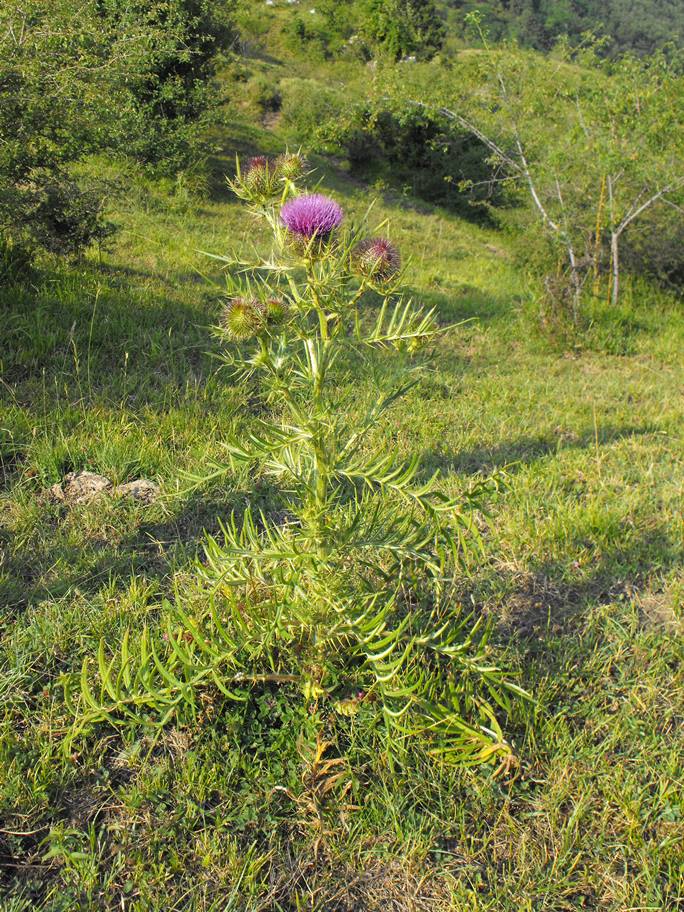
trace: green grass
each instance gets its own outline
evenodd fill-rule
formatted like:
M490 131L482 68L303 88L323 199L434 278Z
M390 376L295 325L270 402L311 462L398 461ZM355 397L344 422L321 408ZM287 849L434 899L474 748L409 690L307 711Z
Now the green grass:
M218 456L226 428L250 421L250 392L231 388L212 357L218 297L200 273L216 273L199 251L230 252L264 240L218 179L236 152L280 149L279 134L237 123L225 124L225 157L217 159L210 197L200 201L127 171L114 216L122 228L111 250L72 266L45 261L29 287L0 291L0 910L13 910L441 910L675 910L684 903L682 776L684 551L681 514L684 473L682 406L684 315L677 301L638 286L617 315L597 307L587 348L568 354L552 350L531 328L531 292L502 234L473 226L442 210L389 194L375 205L375 219L391 218L393 239L412 260L409 274L417 297L437 306L442 324L470 321L448 332L436 347L432 369L390 417L378 443L403 455L419 451L425 474L439 467L452 488L495 470L505 470L508 488L489 505L484 555L462 581L462 598L495 619L495 645L537 700L508 722L518 761L508 769L453 770L439 765L419 743L393 769L360 718L339 733L298 703L265 693L238 714L208 704L204 725L166 732L159 742L125 740L101 728L68 757L62 748L69 721L58 678L93 653L101 635L115 645L124 627L156 620L162 597L190 578L203 535L247 495L268 509L269 490L235 491L228 485L182 494L182 473ZM119 482L142 476L157 479L168 496L150 506L106 498L80 507L51 503L41 492L78 468L99 472ZM363 214L373 194L327 161L314 162L351 217ZM335 739L316 755L316 737Z

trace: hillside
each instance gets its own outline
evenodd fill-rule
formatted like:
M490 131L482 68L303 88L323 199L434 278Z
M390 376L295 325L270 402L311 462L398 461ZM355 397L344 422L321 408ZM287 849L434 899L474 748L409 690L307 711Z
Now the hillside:
M489 0L483 3L474 3L467 0L448 0L446 6L454 29L463 34L465 17L470 12L478 10L493 39L513 38L528 46L547 51L560 36L567 35L573 41L580 41L585 31L607 38L607 50L611 53L630 51L645 54L669 44L681 47L684 40L684 10L680 4L671 0L648 0L636 3L632 0L610 0L603 2L588 0L526 0L518 3L507 0Z
M667 47L681 49L684 43L684 10L676 0L606 0L486 0L480 3L469 0L426 0L416 5L426 18L420 24L420 31L425 35L435 27L435 9L446 26L447 45L467 46L477 42L469 17L476 13L491 41L511 40L527 47L549 52L560 39L567 38L573 46L585 42L588 33L602 40L604 54L611 56L627 52L644 55ZM267 5L267 11L282 9L293 22L291 33L315 47L322 45L334 56L351 36L366 33L368 21L385 10L395 9L405 22L412 16L404 0L379 3L375 0L357 0L344 4L323 0L315 5L304 5L286 0L275 0ZM263 23L264 9L251 7L247 16Z
M529 327L538 301L511 234L415 196L381 178L369 185L338 155L309 154L313 176L342 206L349 221L359 220L374 199L373 223L384 224L405 258L412 295L436 309L441 327L430 368L392 411L374 441L401 456L418 455L421 479L441 469L445 491L458 492L497 472L481 524L482 550L458 582L463 605L493 622L492 649L535 699L519 704L507 724L515 755L473 771L444 763L421 744L394 765L365 715L338 720L312 710L299 693L266 691L234 710L208 700L198 724L127 737L99 725L65 754L70 715L63 698L62 675L76 673L102 637L114 648L126 626L160 628L175 588L191 585L205 534L247 501L272 512L273 490L261 476L242 488L233 477L189 491L187 474L220 459L229 427L247 437L261 416L249 388L236 386L216 359L222 347L209 328L220 318L222 270L204 254L268 250L267 236L225 186L236 157L282 153L293 135L267 96L285 77L346 86L366 77L357 64L304 59L285 47L277 18L254 29L239 83L223 116L206 196L190 180L152 180L133 166L99 159L85 165L126 188L111 199L109 216L122 227L107 246L72 263L43 258L30 285L0 288L0 693L0 911L155 910L340 910L488 910L663 909L678 909L684 880L682 794L682 692L684 425L682 421L684 314L678 296L635 279L616 311L596 304L584 343L564 352ZM81 503L51 497L50 487L84 469L119 483L153 479L163 494L151 503L109 495ZM352 364L338 391L350 413L375 395L372 379L359 380Z

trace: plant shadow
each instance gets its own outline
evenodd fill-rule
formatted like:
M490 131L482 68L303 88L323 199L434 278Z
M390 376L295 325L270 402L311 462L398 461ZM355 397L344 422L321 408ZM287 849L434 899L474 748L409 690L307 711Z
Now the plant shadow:
M575 637L589 612L603 604L631 599L655 577L679 566L684 558L684 547L676 541L664 525L644 531L610 550L598 550L584 559L588 565L580 568L576 562L547 561L531 566L529 570L518 574L500 575L496 584L506 594L495 619L500 634L517 642L525 655L537 654L543 662L545 640Z
M76 271L44 273L35 289L10 288L0 293L0 306L4 317L0 337L3 354L3 397L12 394L10 401L36 414L40 408L51 411L55 406L78 403L82 408L95 403L121 406L133 401L138 408L167 405L170 385L181 391L189 381L206 385L216 368L206 353L212 346L207 310L208 296L195 289L188 295L175 279L161 290L146 282L138 287L130 285L131 270L109 267L105 274L98 266L89 264ZM22 398L23 390L12 391L12 387L24 383L32 389L31 399Z
M43 518L43 537L31 540L31 548L12 549L12 534L0 529L0 551L4 552L3 575L0 579L0 608L13 617L46 600L55 601L75 592L87 596L94 596L115 579L124 587L130 579L139 578L168 594L174 573L196 561L205 533L216 534L220 531L219 519L240 508L243 499L228 492L223 496L194 495L185 501L178 512L126 503L122 500L109 502L103 509L96 501L86 506L64 506L50 509ZM74 536L74 511L79 511L89 530L88 534ZM146 519L144 510L153 512L154 519Z
M426 478L432 476L437 469L443 474L485 474L504 469L510 474L521 467L530 465L542 459L565 451L582 450L605 446L627 439L651 435L659 432L660 428L651 422L640 425L605 425L600 428L586 428L578 432L561 430L544 434L525 436L493 446L478 446L451 454L435 449L423 453L421 464L421 475Z

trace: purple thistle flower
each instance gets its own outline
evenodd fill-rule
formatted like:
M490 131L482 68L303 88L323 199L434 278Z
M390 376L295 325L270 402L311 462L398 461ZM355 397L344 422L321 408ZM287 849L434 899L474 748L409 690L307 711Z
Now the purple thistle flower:
M281 218L288 231L304 239L308 240L314 237L324 238L331 234L341 223L343 216L342 208L333 200L321 194L310 194L295 198L284 205L281 210Z

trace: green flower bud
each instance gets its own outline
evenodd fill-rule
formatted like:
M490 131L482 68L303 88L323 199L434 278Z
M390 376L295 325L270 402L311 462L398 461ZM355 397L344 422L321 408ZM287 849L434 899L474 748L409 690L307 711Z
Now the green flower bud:
M264 303L265 312L268 322L278 324L283 322L288 312L288 305L282 298L276 297L269 297Z
M285 153L278 156L275 162L276 171L278 176L291 181L295 181L302 177L306 168L306 163L303 157L297 153Z
M233 341L244 341L258 335L266 326L266 315L263 305L255 299L248 299L240 297L236 297L227 302L221 315L220 322L221 327Z

